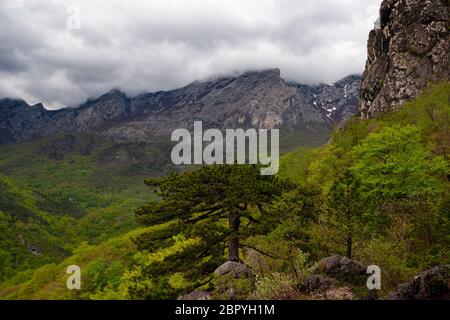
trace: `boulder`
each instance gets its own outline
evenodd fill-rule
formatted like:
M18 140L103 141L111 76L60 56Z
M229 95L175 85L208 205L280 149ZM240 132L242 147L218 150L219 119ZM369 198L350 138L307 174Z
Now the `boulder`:
M255 288L255 284L256 276L250 267L244 264L231 261L228 261L217 268L214 273L215 277L212 283L213 283L215 289L212 296L216 299L225 300L234 300L245 299Z
M192 301L195 300L210 300L212 299L211 294L205 291L194 291L192 292L187 294L179 297L178 300Z
M313 275L308 276L303 282L301 286L301 290L304 291L310 292L317 291L321 291L334 287L336 284L336 280L332 278L322 276L313 274Z
M247 278L254 277L254 273L251 269L251 268L244 264L236 262L231 261L227 261L216 269L213 273L217 276L221 276L230 275L234 277L235 278L243 278L241 277Z
M399 286L396 291L391 294L388 298L390 300L450 300L450 265L436 267L418 274L410 281Z
M314 273L324 274L329 276L338 277L349 277L361 275L366 275L366 267L360 263L354 260L339 255L335 255L330 257L324 258L319 261Z

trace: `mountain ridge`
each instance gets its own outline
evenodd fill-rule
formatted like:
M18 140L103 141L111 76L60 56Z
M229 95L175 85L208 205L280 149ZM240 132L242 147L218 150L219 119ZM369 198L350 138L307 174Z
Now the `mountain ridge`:
M248 71L236 77L223 77L202 82L196 81L176 90L145 93L132 97L117 89L113 89L95 99L90 99L76 108L66 108L55 110L47 110L41 103L31 106L24 101L6 98L0 100L0 129L2 136L0 143L12 143L57 133L97 133L121 141L143 141L158 135L167 135L176 128L190 128L194 120L200 120L204 122L205 127L229 128L238 127L270 128L281 127L295 130L299 126L306 127L325 126L329 128L357 112L360 76L356 75L349 76L332 85L322 84L312 86L288 82L281 78L279 68L260 71Z

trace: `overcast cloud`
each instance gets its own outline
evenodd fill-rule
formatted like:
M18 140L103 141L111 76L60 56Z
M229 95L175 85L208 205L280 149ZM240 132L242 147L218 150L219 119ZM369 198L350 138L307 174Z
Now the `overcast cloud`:
M304 83L333 82L347 75L362 72L366 58L366 44L369 31L373 26L381 0L129 0L0 0L0 97L24 98L30 105L41 101L49 108L78 105L90 97L96 97L112 88L118 88L130 95L151 91L174 89L196 80L250 70L280 67L283 78ZM74 4L81 9L81 30L67 29L68 8Z

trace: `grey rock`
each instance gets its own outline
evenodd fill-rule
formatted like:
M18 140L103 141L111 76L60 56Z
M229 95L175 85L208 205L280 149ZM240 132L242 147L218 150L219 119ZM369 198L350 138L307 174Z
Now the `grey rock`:
M196 300L210 300L212 299L211 294L205 291L194 291L190 293L189 293L178 298L177 300L191 301Z
M389 300L450 300L450 265L446 265L444 266L439 266L423 272L414 277L412 280L399 286L395 292L388 297Z
M324 258L319 261L314 273L324 274L329 276L333 276L344 277L342 278L357 276L366 274L366 267L360 263L354 260L339 255L335 255L330 257Z
M39 247L31 245L28 245L27 248L29 252L35 255L41 255L42 253L41 249Z
M235 278L243 278L241 277L249 278L254 277L254 273L251 269L251 268L244 264L231 261L227 261L216 269L213 273L218 277L229 275L230 275Z
M214 272L215 277L213 281L214 287L214 297L220 299L229 300L242 299L250 294L254 290L255 286L256 275L254 273L251 268L244 264L231 261L227 261L216 269ZM245 283L244 287L243 287L237 283L244 281Z
M304 280L301 287L302 291L307 291L309 292L325 290L333 287L336 286L336 280L332 278L326 277L319 275L313 274L304 279Z
M352 116L358 113L361 76L357 75L351 75L333 84L322 84L314 86L297 85L298 90L300 95L306 99L305 106L311 106L321 111L321 116L331 123L337 124L348 119ZM319 120L317 119L313 119L307 111L306 116L308 121Z
M380 27L373 30L369 33L368 48L368 56L361 86L360 109L362 117L369 118L379 113L398 108L405 102L414 98L431 82L436 82L449 79L449 57L450 35L448 27L448 19L449 5L448 1L438 0L384 0L381 5L380 14Z

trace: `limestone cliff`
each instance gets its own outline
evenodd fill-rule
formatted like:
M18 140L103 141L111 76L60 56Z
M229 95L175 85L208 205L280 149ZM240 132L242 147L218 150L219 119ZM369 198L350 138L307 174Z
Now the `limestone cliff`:
M448 22L449 12L449 0L384 0L381 5L379 21L370 33L368 43L368 57L361 87L360 110L362 117L368 118L378 113L399 107L405 102L416 97L424 88L430 82L445 80L449 78L449 26Z

